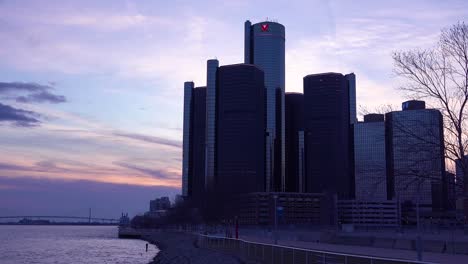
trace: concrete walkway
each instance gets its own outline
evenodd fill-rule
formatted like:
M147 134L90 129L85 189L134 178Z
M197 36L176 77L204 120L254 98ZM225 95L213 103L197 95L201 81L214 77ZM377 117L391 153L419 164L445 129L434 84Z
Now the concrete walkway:
M335 253L341 253L357 255L364 255L369 256L391 258L411 260L417 260L417 253L415 251L369 247L330 244L311 242L307 242L291 240L278 240L279 245L323 251L329 251ZM423 261L444 264L468 264L468 255L454 254L445 254L439 253L423 252ZM270 238L260 237L257 236L241 235L241 239L248 241L255 242L272 244L273 242Z
M153 264L173 264L177 263L182 264L241 264L242 262L240 259L234 256L218 251L200 248L196 247L195 244L196 236L185 233L175 232L156 231L145 235L141 238L153 244L156 244L161 251L157 254L152 263Z

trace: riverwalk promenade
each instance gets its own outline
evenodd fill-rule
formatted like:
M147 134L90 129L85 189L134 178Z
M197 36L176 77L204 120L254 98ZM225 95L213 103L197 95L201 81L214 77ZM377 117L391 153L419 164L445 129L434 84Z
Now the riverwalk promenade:
M468 240L465 234L443 233L427 233L423 238L423 245L424 249L422 262L417 262L417 254L414 248L414 242L415 234L411 232L402 233L382 232L357 232L349 234L331 233L323 230L315 231L284 230L280 231L275 245L273 233L271 230L254 229L241 229L239 239L227 238L221 232L202 235L193 230L189 232L176 231L136 230L141 238L157 245L161 251L155 258L153 263L292 263L296 264L305 263L360 263L443 263L468 263ZM459 254L454 254L455 250Z
M146 232L140 238L156 245L161 250L155 257L152 264L173 264L177 263L182 264L234 264L245 263L236 256L215 250L198 247L196 243L197 239L197 236L192 234L172 231L152 231Z

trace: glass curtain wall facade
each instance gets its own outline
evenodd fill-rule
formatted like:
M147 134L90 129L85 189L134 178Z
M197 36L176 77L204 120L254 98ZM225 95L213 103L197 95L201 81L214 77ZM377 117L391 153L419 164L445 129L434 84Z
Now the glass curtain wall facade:
M267 122L266 147L266 191L285 191L285 147L284 104L285 80L285 27L279 23L267 21L258 23L252 25L250 21L245 21L245 29L244 62L258 66L265 73L266 101L266 118Z
M198 203L202 201L205 190L205 147L206 125L206 87L198 87L193 89L192 110L192 115L191 119L192 127L192 136L191 153L192 157L191 174L191 183L188 185L191 186L190 196L192 197L192 200Z
M206 146L205 153L206 157L205 162L206 162L205 169L206 167L205 176L205 189L208 191L214 191L215 181L215 153L216 131L216 88L217 90L216 78L217 72L219 65L218 59L207 60L207 77L206 100Z
M322 74L315 74L304 77L304 119L306 158L305 160L306 166L306 191L318 193L325 192L332 193L336 193L340 199L349 199L353 198L354 183L352 167L350 160L352 152L351 151L350 112L350 102L348 82L344 75L337 73L324 73Z
M386 158L385 143L385 130L384 115L377 115L381 118L376 118L376 115L372 115L373 119L364 118L365 122L359 122L354 124L354 136L355 186L356 184L355 195L357 200L371 201L376 200L378 201L387 200Z
M286 192L297 192L301 191L300 186L303 180L303 176L299 167L301 154L299 150L300 147L299 132L303 131L304 109L304 95L300 93L285 93L285 139L286 153L285 157L286 165Z
M184 97L183 130L183 155L182 160L183 158L182 167L182 196L188 196L189 194L190 168L191 162L190 148L191 150L191 123L192 101L192 94L194 87L194 82L184 82Z
M234 194L265 191L265 132L266 128L265 111L265 91L263 71L254 65L243 64L219 66L217 77L218 82L217 109L216 164L217 178L216 182L218 191L228 196Z
M443 198L443 190L442 192L445 170L444 149L442 115L437 109L421 109L417 108L414 110L394 111L386 114L387 158L388 196L397 198L400 202L415 205L419 199L421 206L428 209L441 206ZM405 103L403 104L404 109L414 109L410 107L405 108Z

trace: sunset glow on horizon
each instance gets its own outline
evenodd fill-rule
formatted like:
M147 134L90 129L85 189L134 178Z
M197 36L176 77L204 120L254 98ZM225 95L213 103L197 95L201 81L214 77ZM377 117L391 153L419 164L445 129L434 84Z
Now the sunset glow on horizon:
M0 214L22 213L36 207L33 187L43 180L51 185L47 191L51 199L40 202L51 206L89 208L80 199L88 195L85 190L60 201L54 195L59 187L70 191L77 184L94 186L97 195L109 196L105 203L94 206L111 206L133 198L142 203L128 209L131 213L141 213L149 200L162 195L173 196L181 191L183 94L184 81L194 81L195 86L206 86L206 60L217 58L221 65L243 62L244 21L248 19L255 23L273 17L286 27L286 92L302 92L303 77L308 74L322 72L354 72L357 77L357 103L370 109L386 104L399 105L404 98L396 89L399 83L392 73L391 52L398 49L428 48L436 41L441 29L468 17L468 3L464 1L396 1L406 9L396 8L397 4L364 0L360 3L344 1L227 1L221 5L208 1L64 1L22 1L2 0L0 4L0 180ZM123 188L129 185L127 195L118 195L108 189ZM120 214L121 207L107 214ZM13 202L17 197L21 202Z

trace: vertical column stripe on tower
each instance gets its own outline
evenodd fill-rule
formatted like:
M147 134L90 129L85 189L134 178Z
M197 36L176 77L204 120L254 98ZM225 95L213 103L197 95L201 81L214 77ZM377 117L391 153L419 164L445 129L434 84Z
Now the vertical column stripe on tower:
M194 82L184 82L184 103L183 126L183 153L182 176L182 195L187 196L189 195L190 161L190 148L191 118L191 114L192 94L194 86Z
M305 159L304 138L304 131L302 130L298 132L298 178L299 182L298 187L298 192L303 193L301 192L305 192Z
M219 64L218 60L213 59L207 61L207 76L206 111L206 148L205 153L206 157L205 162L206 163L205 170L205 190L214 190L215 174L215 154L216 132L216 95L217 83L216 79L217 71Z

